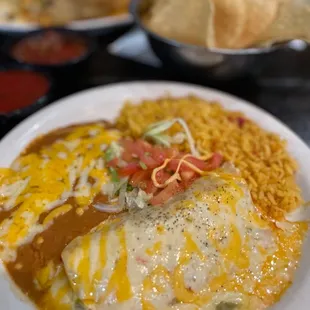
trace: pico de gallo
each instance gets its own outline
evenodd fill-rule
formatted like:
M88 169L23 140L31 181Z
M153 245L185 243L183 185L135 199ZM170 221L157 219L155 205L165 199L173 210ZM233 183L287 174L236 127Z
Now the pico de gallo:
M175 195L186 190L196 179L221 166L223 159L222 155L218 153L214 153L208 156L200 156L194 145L194 141L186 124L183 120L176 119L174 120L161 122L151 126L142 139L134 140L127 138L123 139L117 142L113 142L105 152L105 161L111 175L111 183L104 185L103 191L114 203L116 196L120 205L129 207L133 205L142 208L147 205L159 206L163 204ZM176 138L161 134L171 127L175 122L179 122L185 129L185 133L184 138L180 139L180 134ZM177 139L180 143L184 142L185 137L190 145L191 153L184 153L171 146ZM152 144L145 140L147 139L158 144Z

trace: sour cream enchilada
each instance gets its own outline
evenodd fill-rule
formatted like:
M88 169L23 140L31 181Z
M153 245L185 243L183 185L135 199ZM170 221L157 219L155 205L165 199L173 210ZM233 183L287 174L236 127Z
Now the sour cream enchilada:
M11 168L0 169L0 256L14 282L40 309L135 309L139 310L168 309L204 309L208 310L237 309L265 309L277 302L291 284L299 259L307 224L295 220L306 220L296 206L301 204L300 192L294 180L295 165L276 136L266 133L240 113L221 111L216 104L192 98L165 99L154 102L143 102L138 116L134 107L126 105L114 125L101 121L61 128L37 139L13 162ZM222 143L227 135L204 141L201 132L209 133L223 125L230 134L230 143L235 146L226 151ZM248 151L249 141L238 146L238 137L250 135L260 130L263 137L255 140L254 153ZM258 170L262 166L271 170L265 185L261 186L261 174L247 173L252 165ZM135 113L141 121L132 123L126 114ZM192 116L188 105L198 107L199 115ZM279 184L274 184L273 177L278 171L281 175ZM248 152L250 160L238 157L243 152ZM259 143L265 145L261 151ZM159 111L149 113L153 108Z
M97 228L95 232L76 239L64 250L62 256L67 274L77 298L89 309L177 309L186 305L190 309L215 309L219 303L233 303L236 309L264 309L278 299L282 290L290 281L299 256L300 236L297 225L291 225L285 230L278 229L262 220L252 201L244 180L238 176L221 171L212 175L199 179L184 193L177 196L170 202L161 208L148 207L142 210L135 210L121 217L116 221L108 221Z

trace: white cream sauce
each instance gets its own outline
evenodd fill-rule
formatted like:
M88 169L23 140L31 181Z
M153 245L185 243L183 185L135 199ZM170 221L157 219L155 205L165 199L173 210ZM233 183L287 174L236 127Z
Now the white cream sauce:
M76 239L65 249L62 255L66 271L77 298L83 301L87 309L133 309L137 310L170 309L215 309L220 303L235 297L234 302L241 305L249 302L249 309L257 310L265 308L264 302L254 295L260 283L264 284L265 271L264 266L267 259L279 249L277 232L270 224L262 220L252 201L245 183L239 176L221 173L199 179L184 193L177 196L163 207L148 207L142 210L136 209L123 216L116 222L102 224L93 233ZM276 292L278 288L271 286L267 289ZM276 271L278 267L276 262L273 267Z

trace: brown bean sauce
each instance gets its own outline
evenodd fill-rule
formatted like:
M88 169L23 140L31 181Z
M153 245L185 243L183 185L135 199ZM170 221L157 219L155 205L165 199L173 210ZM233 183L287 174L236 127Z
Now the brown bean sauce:
M78 207L74 198L69 198L66 203L70 204L73 208L68 212L63 215L56 218L50 227L35 237L32 242L18 248L16 261L6 264L7 270L13 280L22 291L33 301L38 305L45 292L36 287L34 279L36 273L42 268L46 266L48 262L52 261L57 265L61 265L61 254L64 248L75 238L85 234L112 215L98 211L94 208L92 204L85 209L83 214L78 214L76 211ZM51 145L59 139L64 138L81 125L76 125L56 130L40 137L31 143L24 151L22 155L33 153L39 153L42 148ZM0 221L2 221L10 216L19 206L9 211L4 211L0 212ZM106 197L100 193L95 198L93 203L97 201L106 202ZM106 127L112 128L109 123L101 122ZM40 221L44 218L45 214L42 214ZM40 237L41 242L38 241Z

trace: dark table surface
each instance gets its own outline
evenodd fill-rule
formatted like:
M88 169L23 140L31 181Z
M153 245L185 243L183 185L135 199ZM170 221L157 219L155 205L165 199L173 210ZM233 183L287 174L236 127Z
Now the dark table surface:
M247 100L268 111L284 122L310 145L310 47L301 52L287 51L280 52L275 58L273 65L265 69L261 77L255 81L247 79L244 80L221 84L207 81L195 81L180 77L179 75L167 68L155 68L151 67L110 55L106 50L106 46L128 30L128 27L123 27L104 34L98 35L97 38L99 45L98 49L92 57L86 70L80 75L67 79L65 83L56 83L56 87L52 97L52 101L81 90L96 86L124 81L143 80L171 80L187 82L210 86L231 93ZM0 138L4 136L10 129L17 125L19 121L14 120L1 125ZM0 35L0 43L3 44L7 37L4 35ZM4 65L5 59L0 57L0 65Z

